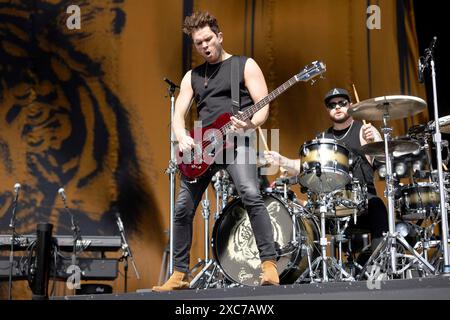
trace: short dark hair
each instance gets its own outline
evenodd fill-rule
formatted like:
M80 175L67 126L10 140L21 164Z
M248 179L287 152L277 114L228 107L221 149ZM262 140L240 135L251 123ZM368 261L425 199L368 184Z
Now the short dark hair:
M183 32L192 37L192 33L196 30L204 27L209 26L213 32L217 35L220 31L217 20L215 17L208 12L196 12L191 15L185 18L183 26Z

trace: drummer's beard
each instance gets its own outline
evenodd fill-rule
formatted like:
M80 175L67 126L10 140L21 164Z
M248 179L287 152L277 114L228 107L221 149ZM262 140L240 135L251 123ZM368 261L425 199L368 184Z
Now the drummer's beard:
M342 123L344 123L351 117L347 114L343 114L346 116L342 117L337 117L333 115L330 115L330 118L333 122L341 124Z

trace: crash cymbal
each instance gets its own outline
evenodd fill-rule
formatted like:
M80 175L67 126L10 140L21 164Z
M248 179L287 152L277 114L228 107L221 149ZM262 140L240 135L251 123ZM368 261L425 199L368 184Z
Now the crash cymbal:
M414 141L400 140L393 140L388 142L389 153L397 157L403 155L410 153L416 152L420 147L419 143ZM379 158L384 158L385 154L385 144L383 140L379 142L375 142L367 144L361 147L362 152L367 155L373 156Z
M384 96L365 100L355 104L348 110L348 114L357 119L361 119L379 121L383 120L383 116L386 111L391 119L400 119L415 115L423 111L426 107L426 102L422 99L414 96L398 95L391 96Z

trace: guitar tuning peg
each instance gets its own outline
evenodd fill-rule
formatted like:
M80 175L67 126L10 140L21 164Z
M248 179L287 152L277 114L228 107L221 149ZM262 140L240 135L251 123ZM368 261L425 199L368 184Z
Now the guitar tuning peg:
M321 75L320 76L321 79L325 79L324 75L323 74Z

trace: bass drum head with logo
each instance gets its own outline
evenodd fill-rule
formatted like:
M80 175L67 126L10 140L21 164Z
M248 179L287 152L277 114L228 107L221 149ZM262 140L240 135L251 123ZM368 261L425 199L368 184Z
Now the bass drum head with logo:
M236 283L249 286L260 286L261 263L259 253L248 215L240 199L236 199L227 205L214 227L212 241L214 257L229 280ZM282 252L277 262L277 266L281 284L293 283L307 267L307 255L300 250L301 246L288 249L293 233L293 223L289 211L277 196L263 195L264 202L269 214L273 229L275 241L278 253ZM301 235L300 240L306 245L314 246L314 240L318 238L318 229L314 221L305 218L299 219L296 225L297 235Z

